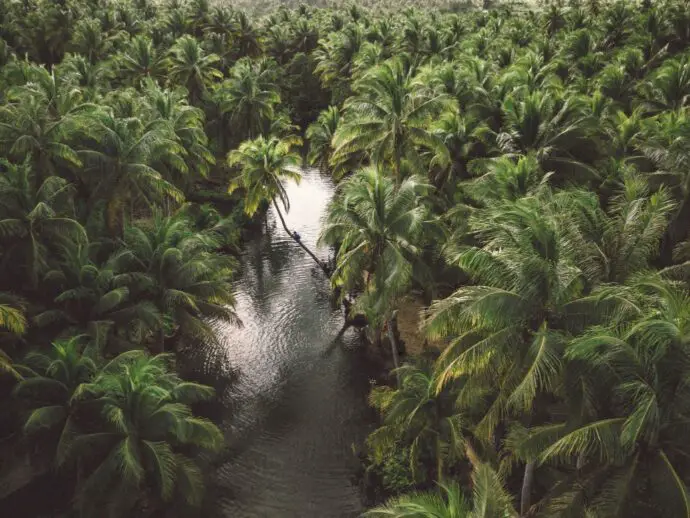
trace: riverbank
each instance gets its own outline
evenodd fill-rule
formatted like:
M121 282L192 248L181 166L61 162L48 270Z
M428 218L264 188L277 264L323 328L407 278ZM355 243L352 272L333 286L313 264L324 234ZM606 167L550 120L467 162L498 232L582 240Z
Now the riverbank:
M422 313L427 307L427 305L421 296L412 294L405 297L399 305L398 314L398 328L401 338L404 342L407 357L417 357L429 352L436 352L442 350L444 346L440 341L430 341L425 335L422 329L423 319Z

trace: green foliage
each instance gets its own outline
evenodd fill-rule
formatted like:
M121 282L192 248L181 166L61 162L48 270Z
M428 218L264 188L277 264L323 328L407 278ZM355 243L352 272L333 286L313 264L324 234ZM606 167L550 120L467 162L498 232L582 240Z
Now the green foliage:
M237 166L241 169L239 175L231 181L229 188L230 193L240 187L245 191L245 210L248 215L255 214L262 202L274 202L279 198L285 210L289 210L289 201L284 185L285 180L292 180L298 182L302 178L298 168L301 163L301 158L293 151L293 147L301 141L295 138L279 139L275 137L267 138L261 136L256 139L244 142L238 149L229 153L227 160L229 166Z
M268 203L288 211L285 181L298 181L304 160L342 180L325 220L321 241L338 251L332 281L369 318L378 342L387 328L396 363L395 316L404 295L414 288L436 298L424 312L424 332L444 347L435 364L398 369L398 389L375 389L371 398L384 420L369 440L372 455L396 491L414 480L444 478L441 492L406 496L375 512L385 516L514 516L510 494L519 497L522 516L687 516L690 477L685 442L688 365L688 223L690 219L690 10L685 0L626 2L581 1L472 7L470 2L395 3L379 0L339 8L251 3L264 17L208 2L0 0L0 347L0 368L24 412L22 426L6 426L49 450L61 468L79 474L75 502L82 515L132 516L173 501L199 504L201 477L192 448L216 449L222 439L214 426L192 415L189 404L211 392L178 379L167 357L148 358L141 350L163 351L180 341L213 340L212 320L235 321L231 283L234 262L218 251L234 248L240 219L194 203L221 184L242 190L242 197L230 196L232 213L253 215ZM472 495L461 486L467 457L475 467ZM301 132L309 145L300 155Z

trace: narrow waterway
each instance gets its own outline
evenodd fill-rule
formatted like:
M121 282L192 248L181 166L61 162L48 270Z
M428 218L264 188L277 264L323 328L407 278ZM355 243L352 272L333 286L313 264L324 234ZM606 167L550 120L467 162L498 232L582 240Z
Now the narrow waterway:
M372 414L366 403L371 373L356 333L349 330L341 339L335 340L343 323L342 312L330 305L328 282L305 252L286 235L271 208L269 215L269 231L248 241L241 258L241 275L236 284L237 312L243 323L243 328L225 326L218 329L228 370L233 369L237 377L223 394L224 412L223 427L233 448L216 472L212 516L232 518L337 518L358 516L362 510L359 491L352 481L357 467L354 445L361 443L369 430ZM324 259L329 251L316 249L321 218L333 193L333 183L317 171L305 171L302 183L287 187L291 208L286 218L289 227L299 232L303 241Z

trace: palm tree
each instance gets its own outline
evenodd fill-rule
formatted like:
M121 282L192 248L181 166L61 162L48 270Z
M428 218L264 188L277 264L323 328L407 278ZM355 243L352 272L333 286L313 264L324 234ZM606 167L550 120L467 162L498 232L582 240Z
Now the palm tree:
M27 323L26 318L21 308L17 307L19 304L19 300L11 294L0 292L0 340L2 340L5 332L9 333L14 337L25 334ZM0 347L0 374L7 374L17 379L21 379L20 373L15 369L11 358Z
M30 411L23 426L24 432L30 435L42 432L51 434L55 443L53 457L56 464L60 464L63 460L70 443L78 429L78 402L74 400L74 396L83 383L91 382L97 371L97 367L93 359L82 354L79 338L74 338L54 343L51 351L47 353L34 351L28 354L23 361L24 378L14 387L14 395L23 400Z
M144 36L137 36L130 41L128 48L121 53L118 57L119 67L119 75L123 78L130 84L134 86L138 86L141 80L148 78L158 79L163 77L165 70L165 65L163 57L159 54L151 40Z
M592 516L681 516L690 512L687 484L682 471L688 451L682 431L688 412L686 385L679 380L687 374L687 331L690 321L688 292L661 279L656 274L639 277L625 286L615 286L605 296L614 298L620 307L619 317L591 329L571 342L566 352L566 359L573 364L587 388L597 399L595 408L599 411L584 423L557 423L531 429L518 446L521 454L534 457L541 463L578 463L579 481L563 494L555 494L554 505L568 501L580 513L584 513L582 495Z
M432 118L446 109L454 109L454 102L443 94L428 94L420 85L416 85L400 60L393 60L374 68L354 84L355 95L346 102L343 124L339 127L333 139L333 163L346 159L353 153L364 151L368 152L373 163L381 167L390 167L393 175L399 183L403 177L403 167L414 174L423 170L418 148L423 147L431 150L444 162L448 162L448 151L439 138L428 130Z
M148 280L134 271L115 271L112 264L100 265L93 261L89 253L93 245L70 243L59 250L57 265L45 274L42 284L45 294L52 298L52 303L47 309L36 314L32 320L37 329L48 331L56 329L61 333L67 330L88 338L87 351L100 355L108 352L131 349L148 338L150 334L162 326L162 317L155 305L136 296L140 286Z
M242 11L235 11L235 22L233 32L233 47L236 48L236 54L238 59L244 57L257 57L261 52L261 47L260 36L257 30L252 23L246 13Z
M519 516L513 506L511 497L499 476L492 468L485 464L476 463L473 471L472 480L473 489L472 502L467 501L460 486L456 484L450 485L440 484L441 492L414 493L393 498L386 504L369 511L363 516L402 518L513 518Z
M34 188L33 175L29 164L15 165L5 161L1 163L5 170L0 177L0 240L3 244L2 261L2 270L8 274L12 272L19 275L14 280L19 286L23 277L31 288L37 288L39 277L48 269L48 259L52 250L66 240L86 241L86 232L78 222L70 217L74 213L71 207L72 187L64 178L53 176L46 177L38 187Z
M307 159L310 165L317 167L322 170L326 171L331 168L332 149L331 144L340 120L340 110L335 106L329 106L329 108L320 113L318 119L308 127L306 137L309 144L309 153Z
M210 387L182 381L169 368L169 359L163 355L150 358L141 351L133 351L119 356L104 366L94 381L81 387L75 398L79 401L90 401L100 406L101 420L90 429L83 429L71 440L63 462L75 461L86 476L78 488L78 507L88 516L102 515L107 512L128 514L140 498L140 490L148 490L154 506L168 502L177 494L189 505L200 505L203 489L203 481L200 467L187 453L190 447L216 452L224 442L220 430L209 421L194 416L189 405L212 397L214 392Z
M437 167L439 171L433 180L436 186L454 187L454 182L468 178L468 164L474 158L480 155L486 147L485 142L489 133L488 127L482 122L470 116L463 116L456 112L444 112L433 126L432 132L443 144L447 149L450 156L450 162L445 165L441 159L441 167Z
M280 97L275 80L275 70L273 65L268 63L254 63L248 59L242 59L235 64L231 70L230 77L221 84L215 93L220 99L220 106L223 114L229 115L229 126L237 135L240 140L255 138L260 135L264 134L275 118L276 108L280 103Z
M362 30L359 25L351 24L341 30L330 32L326 39L320 42L319 47L314 53L317 64L315 72L319 77L324 87L332 90L333 103L340 103L347 95L349 88L347 82L351 75L354 62L363 42Z
M92 149L84 149L80 151L85 163L83 181L91 186L89 202L93 208L99 201L104 200L107 206L107 220L108 228L112 235L117 235L123 227L127 207L131 218L134 207L143 201L150 207L155 203L170 199L176 202L182 201L183 195L176 187L164 179L161 173L152 166L158 163L168 161L180 168L186 167L183 158L185 151L174 135L169 133L166 128L146 126L137 118L119 119L109 114L102 114L94 120L91 134L95 141Z
M435 481L444 482L447 462L460 459L464 456L467 430L469 423L459 404L456 393L450 385L441 392L437 392L433 363L424 361L421 365L404 365L396 371L401 386L396 390L386 387L376 387L369 395L370 404L381 412L383 419L382 425L369 435L367 442L377 460L382 461L384 456L390 454L391 448L398 448L400 444L411 446L409 459L411 473L416 474L418 465L424 455L430 455L436 462Z
M362 273L366 271L367 277L378 276L383 284L405 285L411 276L411 260L420 253L418 246L426 215L426 209L421 202L422 196L429 191L429 186L421 182L415 177L408 178L397 188L392 180L373 166L359 171L342 183L337 196L330 205L320 239L321 243L332 246L339 245L337 266L332 278L333 283L348 291L361 287L364 278Z
M682 56L676 59L671 59L667 61L652 75L651 79L642 86L643 92L648 104L651 109L656 111L671 110L678 111L690 102L690 57L686 56Z
M163 156L168 172L165 176L172 183L185 192L189 192L193 181L207 177L211 166L215 164L215 158L208 147L209 143L204 128L204 114L202 110L189 105L184 96L179 92L163 89L149 81L144 92L151 122L148 127L155 128L160 128L162 132L173 137L175 141L179 142L184 150L184 166L179 162L179 158L176 154ZM189 173L197 173L195 177Z
M64 81L77 87L83 90L85 99L92 101L104 86L108 84L106 77L107 71L102 62L92 63L83 56L70 54L66 56L59 66L60 70L59 74L63 76Z
M10 102L0 107L0 146L9 158L21 160L29 156L40 181L44 178L58 173L61 168L81 167L81 161L71 144L71 139L75 132L75 114L81 110L79 101L80 93L71 89L67 93L56 83L55 76L39 68L38 73L30 72L30 78L37 81L8 92Z
M543 169L547 171L554 170L564 176L567 181L573 175L585 180L597 177L597 172L592 167L575 157L575 151L587 141L590 121L578 105L577 98L571 98L560 101L553 94L536 91L532 93L518 93L508 96L503 106L504 120L503 130L497 137L499 148L505 153L534 153ZM585 152L578 152L576 156L583 156Z
M372 318L377 337L376 342L380 344L381 323L386 322L395 367L398 367L397 353L398 349L395 337L396 300L408 286L412 275L412 263L421 253L420 243L427 212L420 200L431 188L414 177L407 178L397 188L394 181L373 166L359 171L344 182L335 200L330 204L319 242L338 247L336 268L332 277L332 283L346 293L364 285L365 295L360 301L360 306L366 309Z
M579 329L583 322L596 316L595 305L586 299L588 250L578 249L578 228L573 224L570 194L566 193L549 201L541 195L532 195L513 202L503 202L470 216L470 228L485 246L479 247L460 245L458 252L451 252L453 261L469 275L472 284L461 287L447 299L433 302L427 313L426 327L431 338L452 340L438 361L438 385L440 389L448 381L470 376L464 392L489 390L483 417L477 426L476 433L487 441L494 440L497 426L509 415L532 417L535 407L544 395L553 394L560 381L566 333ZM535 464L532 460L525 465L521 507L523 515L530 507L531 486Z
M212 326L214 322L238 322L233 310L234 298L230 281L234 264L232 259L217 252L220 242L210 233L197 233L185 215L164 218L157 212L149 225L126 227L123 238L123 247L110 261L117 273L131 279L128 285L136 300L149 300L163 317L163 322L158 323L159 337L157 348L162 351L167 331L178 331L182 340L212 342L217 340Z
M117 40L121 38L119 31L111 34L104 30L99 20L90 18L86 18L79 21L75 26L70 45L70 51L84 55L92 64L103 60L112 52L112 48Z
M198 104L212 82L217 79L222 79L222 73L214 66L220 61L220 57L214 54L206 54L198 41L191 36L186 35L179 38L172 47L170 51L169 64L170 79L176 84L186 87L189 93L191 104Z
M468 196L479 206L508 201L515 201L521 198L535 193L543 186L547 184L552 175L544 173L534 155L520 156L517 160L505 155L485 162L485 172L476 178L462 183L462 187Z
M688 229L685 223L690 213L690 174L688 174L690 163L690 154L687 147L690 142L690 117L682 112L670 112L659 115L653 119L647 119L642 131L643 135L640 146L644 155L652 161L657 170L647 176L654 187L665 185L670 191L677 203L677 210L668 230L667 243L665 247L665 260L668 261L668 251L688 237Z
M297 138L279 139L274 137L266 138L260 135L258 138L242 143L238 149L230 152L227 158L228 166L240 166L240 175L230 182L229 193L241 187L245 192L244 204L246 214L251 216L255 214L263 202L267 201L272 203L286 233L316 262L326 275L330 275L327 268L316 256L312 251L307 248L299 237L288 228L277 201L280 200L284 209L288 212L290 204L284 185L285 180L296 182L301 181L301 174L299 170L302 162L300 155L293 151L293 147L302 141Z

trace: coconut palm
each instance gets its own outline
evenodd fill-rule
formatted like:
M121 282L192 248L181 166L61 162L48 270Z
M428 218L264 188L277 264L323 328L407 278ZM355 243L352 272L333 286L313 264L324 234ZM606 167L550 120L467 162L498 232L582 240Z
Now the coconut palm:
M670 59L663 64L642 87L649 106L652 110L660 111L665 110L678 110L687 105L690 101L690 57L686 56L682 56L676 59Z
M349 91L347 80L351 75L355 59L363 43L362 31L359 25L350 24L342 30L330 32L325 40L321 41L319 47L314 54L317 64L315 70L323 85L333 91L333 102L341 102Z
M78 488L78 507L86 516L111 515L130 512L140 498L140 491L145 488L152 499L151 505L159 506L178 494L188 504L199 505L202 497L203 485L200 467L185 453L191 446L211 451L217 451L223 444L223 438L218 428L209 421L194 416L189 405L210 398L214 393L210 387L182 381L169 368L169 359L162 355L150 358L141 351L135 351L118 356L104 366L93 382L82 386L75 397L77 401L91 402L100 407L101 420L89 430L88 426L73 437L65 454L64 462L76 462L86 476Z
M111 34L104 30L101 24L100 20L86 18L81 20L75 25L70 46L71 51L85 56L92 64L102 60L111 53L114 45L121 35L117 33Z
M532 195L513 202L505 202L470 215L470 228L485 245L481 247L461 245L452 258L470 277L473 284L462 287L446 299L434 302L428 310L426 324L429 336L440 339L451 338L451 342L438 361L438 387L451 380L471 376L463 392L490 390L491 395L485 399L484 415L475 431L487 441L494 439L497 425L509 416L531 416L536 403L543 395L553 394L560 382L566 333L579 329L585 319L596 317L595 304L588 304L586 258L579 256L577 233L571 217L566 217L571 199L547 201L540 195ZM525 467L521 508L523 514L529 509L534 462L530 460Z
M503 156L489 160L484 164L485 172L476 178L462 183L463 189L476 205L481 206L508 201L515 201L521 198L537 192L540 187L547 184L551 176L543 172L536 158L532 155L521 156L516 160L511 157Z
M234 65L230 72L230 77L221 84L214 94L220 97L220 106L223 114L227 114L229 124L228 128L241 140L254 138L265 133L276 115L276 109L280 102L280 97L275 80L275 68L270 64L254 63L247 59L242 59Z
M144 36L137 36L130 41L128 47L122 53L118 55L119 71L119 76L133 86L138 86L141 80L148 78L157 79L164 77L165 67L164 60L150 39Z
M457 484L449 485L440 484L440 492L414 493L393 498L384 505L367 512L364 516L404 518L511 518L519 516L513 506L511 497L498 474L489 465L477 463L472 474L473 493L471 502L467 500L461 487Z
M83 91L84 99L92 101L96 97L96 93L100 91L104 86L108 84L106 79L107 71L102 62L91 63L84 56L76 54L71 54L66 56L60 65L60 75L63 75L65 82L74 85Z
M261 43L259 33L247 15L242 11L235 11L235 23L233 33L233 46L236 50L237 58L248 57L255 57L261 53Z
M72 186L62 178L54 176L47 177L38 186L34 188L34 176L28 163L17 165L4 161L2 165L4 170L0 178L0 240L3 244L1 268L8 276L16 275L14 282L21 286L22 280L31 288L37 288L39 277L47 270L50 252L66 240L86 241L86 234L82 226L72 218Z
M24 378L14 388L14 395L22 400L29 412L23 426L24 432L30 435L47 432L53 443L53 457L56 464L61 463L72 439L78 428L78 404L73 398L83 383L91 382L97 371L97 366L93 359L83 354L78 337L54 343L50 352L30 352L23 361Z
M82 164L71 142L76 130L75 114L81 110L80 92L71 88L66 89L57 83L55 76L42 69L36 68L28 72L31 83L10 91L9 102L0 107L0 145L8 157L17 160L24 160L28 155L39 179L56 174L60 169L79 168Z
M381 412L384 422L367 438L367 444L373 451L373 455L381 462L385 455L389 455L392 448L397 448L401 445L410 446L410 471L415 475L418 471L417 466L422 456L429 455L436 461L436 471L433 478L437 481L444 482L447 463L464 457L467 431L469 424L452 387L448 386L441 392L437 391L433 363L424 362L419 365L405 365L399 368L396 373L400 381L400 387L394 390L388 387L378 387L373 389L369 398L371 405Z
M458 180L466 179L468 175L468 164L474 158L480 155L482 150L486 148L485 142L489 134L489 130L484 123L470 116L463 116L456 112L444 112L433 126L432 132L443 144L447 148L450 158L449 163L442 159L438 172L433 179L435 186L446 185L450 187Z
M409 177L397 188L393 180L374 167L369 167L359 171L343 182L337 195L329 207L319 242L328 245L339 244L337 266L332 278L333 282L349 291L361 286L364 279L363 272L369 277L378 276L383 284L403 285L409 281L411 273L411 260L420 253L420 234L424 225L427 212L421 201L423 196L429 191L429 186L414 177Z
M116 350L128 350L147 339L151 333L161 327L163 318L154 304L136 296L137 291L148 279L136 272L115 271L112 264L100 265L93 261L89 252L93 247L86 244L67 243L60 251L55 267L45 274L42 285L46 295L53 298L49 308L36 314L33 318L34 326L49 332L55 329L69 330L74 334L80 334L89 339L88 350L100 354Z
M414 177L406 178L397 188L394 181L372 166L359 171L345 181L335 200L330 204L319 242L327 245L338 246L336 267L331 280L344 294L364 285L365 294L359 301L359 305L367 313L376 333L376 342L380 344L380 336L384 323L388 331L394 367L398 368L398 346L395 337L396 304L411 280L413 262L421 255L422 231L425 225L427 210L420 200L431 188Z
M212 82L218 79L222 79L222 73L216 68L216 64L220 62L220 57L214 54L206 54L198 41L188 34L179 38L171 48L169 60L169 72L171 81L178 85L186 87L189 93L191 104L198 104Z
M574 154L577 148L588 142L590 121L579 106L576 98L559 100L553 94L536 91L532 93L518 93L508 96L503 106L504 120L503 131L496 137L499 148L505 153L534 153L543 169L561 174L566 177L575 176L584 180L596 178L597 173L590 165L576 158ZM577 156L583 156L581 151Z
M11 294L0 292L0 344L3 340L3 335L9 333L13 338L24 334L27 326L26 318L21 308L19 299ZM17 379L21 379L19 372L15 369L11 358L0 347L0 374L7 374Z
M322 170L329 170L332 153L331 143L340 121L340 110L335 106L329 106L328 109L320 113L318 119L308 127L306 137L309 144L309 153L307 158L310 165L317 167Z
M653 163L658 170L647 176L653 186L665 185L669 188L677 204L677 211L668 230L668 247L672 248L686 239L688 232L685 222L690 212L690 175L688 175L688 166L690 162L690 154L687 149L690 141L690 117L683 112L677 113L670 112L662 114L653 119L646 120L642 132L643 136L640 146L643 152Z
M556 507L568 501L578 513L584 513L582 495L592 516L660 516L686 515L690 510L685 479L681 474L687 448L681 431L688 412L684 384L678 380L687 374L687 342L685 335L688 324L688 292L653 276L639 277L627 285L614 288L610 295L626 306L622 317L592 328L572 342L566 351L566 359L576 365L583 381L596 391L598 413L585 423L559 423L531 429L520 445L521 453L538 459L539 463L562 462L577 464L581 473L579 483L554 499ZM640 493L645 486L650 492Z
M159 332L157 348L163 351L166 334L171 331L185 341L215 341L216 337L211 323L222 321L236 323L237 319L233 310L234 298L229 280L233 277L233 260L216 252L221 243L212 234L195 232L188 218L182 215L165 219L157 212L150 225L132 226L125 229L122 248L110 261L117 274L130 278L128 285L137 300L150 301L164 318L156 327Z
M121 230L127 214L131 217L135 206L139 206L143 203L150 208L155 203L168 199L179 203L183 198L182 193L173 185L164 179L160 171L153 168L156 163L169 162L184 170L186 166L183 157L186 150L166 128L145 126L141 120L134 118L120 119L108 114L102 114L93 121L92 130L93 148L80 150L80 154L84 159L83 181L91 186L90 200L91 208L104 199L106 204L108 230L114 235L118 234Z
M204 128L204 115L203 111L188 104L183 93L160 88L154 83L149 81L144 92L149 110L150 126L160 128L163 133L173 136L175 141L179 142L184 150L184 166L179 162L179 158L176 154L163 156L165 167L168 171L164 176L172 183L182 190L188 192L193 181L207 177L211 166L215 163L215 158L208 148L209 143Z
M428 130L431 118L438 115L445 109L453 109L454 105L450 98L442 94L427 94L419 84L415 86L410 75L400 60L394 60L374 68L354 84L355 96L347 100L343 121L333 138L334 151L332 161L336 163L347 158L353 153L365 151L369 153L372 162L381 167L390 167L394 177L400 182L406 172L417 173L424 170L418 148L423 147L434 152L441 161L448 163L448 152L440 139Z
M299 182L301 179L300 166L302 162L300 155L293 151L294 146L301 143L300 139L294 137L281 140L275 137L266 138L262 136L242 143L238 149L230 152L227 158L228 165L240 167L240 174L230 183L229 193L241 187L245 193L244 199L245 211L250 216L255 214L263 202L271 202L284 229L297 244L308 253L311 257L328 276L329 273L326 267L311 250L307 248L299 237L289 229L278 204L279 199L285 211L289 211L290 204L284 184L285 181Z

